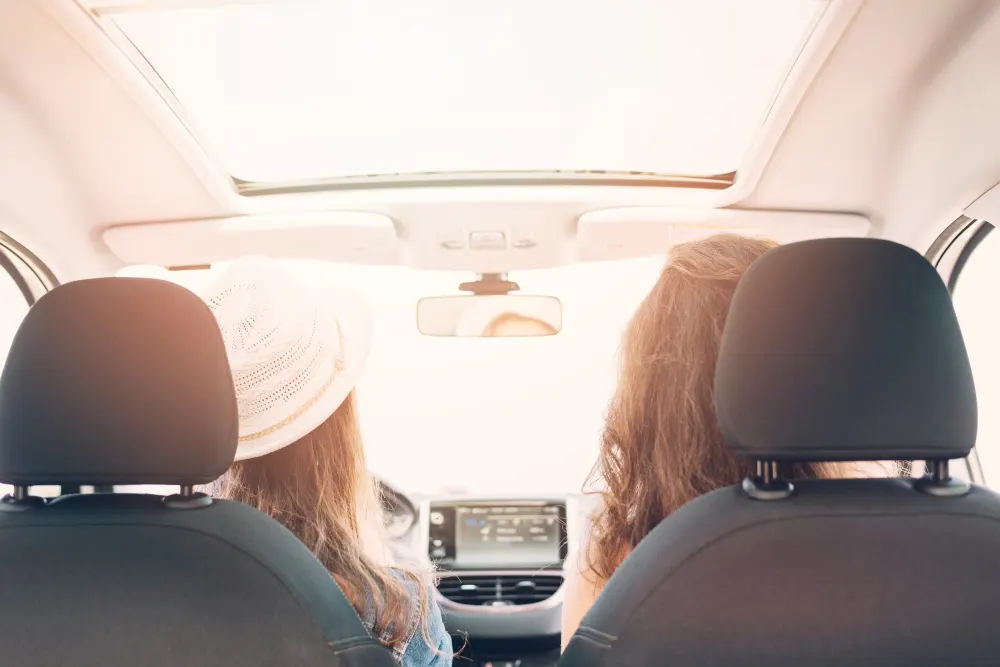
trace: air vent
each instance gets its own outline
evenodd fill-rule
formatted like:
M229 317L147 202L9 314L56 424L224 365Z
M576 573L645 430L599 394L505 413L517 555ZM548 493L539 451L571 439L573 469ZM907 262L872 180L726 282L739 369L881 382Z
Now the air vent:
M498 575L494 576L449 574L442 577L437 587L440 593L446 598L456 603L474 606L500 606L523 605L541 602L553 596L562 584L563 580L560 575L513 575Z

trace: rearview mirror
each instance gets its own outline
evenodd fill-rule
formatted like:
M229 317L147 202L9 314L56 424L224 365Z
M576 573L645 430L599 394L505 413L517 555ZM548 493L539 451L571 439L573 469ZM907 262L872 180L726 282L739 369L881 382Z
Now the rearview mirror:
M562 305L558 298L549 296L513 295L459 295L455 296L428 297L417 302L417 328L423 335L449 337L525 337L554 335L560 331L562 326Z

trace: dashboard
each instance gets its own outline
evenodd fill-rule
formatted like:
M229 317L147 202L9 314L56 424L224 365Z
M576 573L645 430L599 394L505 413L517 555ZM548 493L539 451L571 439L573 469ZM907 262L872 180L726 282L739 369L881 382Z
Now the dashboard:
M563 593L563 565L572 545L577 544L585 528L589 497L577 495L523 498L448 496L409 497L383 483L386 523L396 556L434 569L438 580L434 593L457 649L468 641L461 655L472 660L474 666L552 665L558 657Z

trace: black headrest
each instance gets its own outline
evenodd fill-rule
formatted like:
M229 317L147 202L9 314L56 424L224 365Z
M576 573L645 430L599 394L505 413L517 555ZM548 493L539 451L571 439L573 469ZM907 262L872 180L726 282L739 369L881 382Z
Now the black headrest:
M722 338L715 379L715 398L720 429L727 443L739 454L759 459L812 461L949 459L966 456L976 441L977 405L970 364L948 290L933 267L921 255L907 247L884 240L847 238L804 241L769 250L750 267L736 289Z
M74 483L93 484L203 484L220 476L233 461L238 440L238 421L235 394L222 337L211 311L196 295L180 286L156 279L104 278L67 283L44 295L29 311L14 338L0 382L0 481L17 485Z

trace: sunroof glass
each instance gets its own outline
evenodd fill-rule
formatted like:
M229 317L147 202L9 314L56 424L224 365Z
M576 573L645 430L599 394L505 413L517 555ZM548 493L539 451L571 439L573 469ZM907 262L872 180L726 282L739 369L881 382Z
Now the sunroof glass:
M582 0L352 0L325 2L285 2L224 4L194 8L135 10L108 14L150 62L179 101L194 129L233 176L250 181L277 181L428 172L568 171L581 170L705 176L736 171L793 61L827 3L817 0Z

